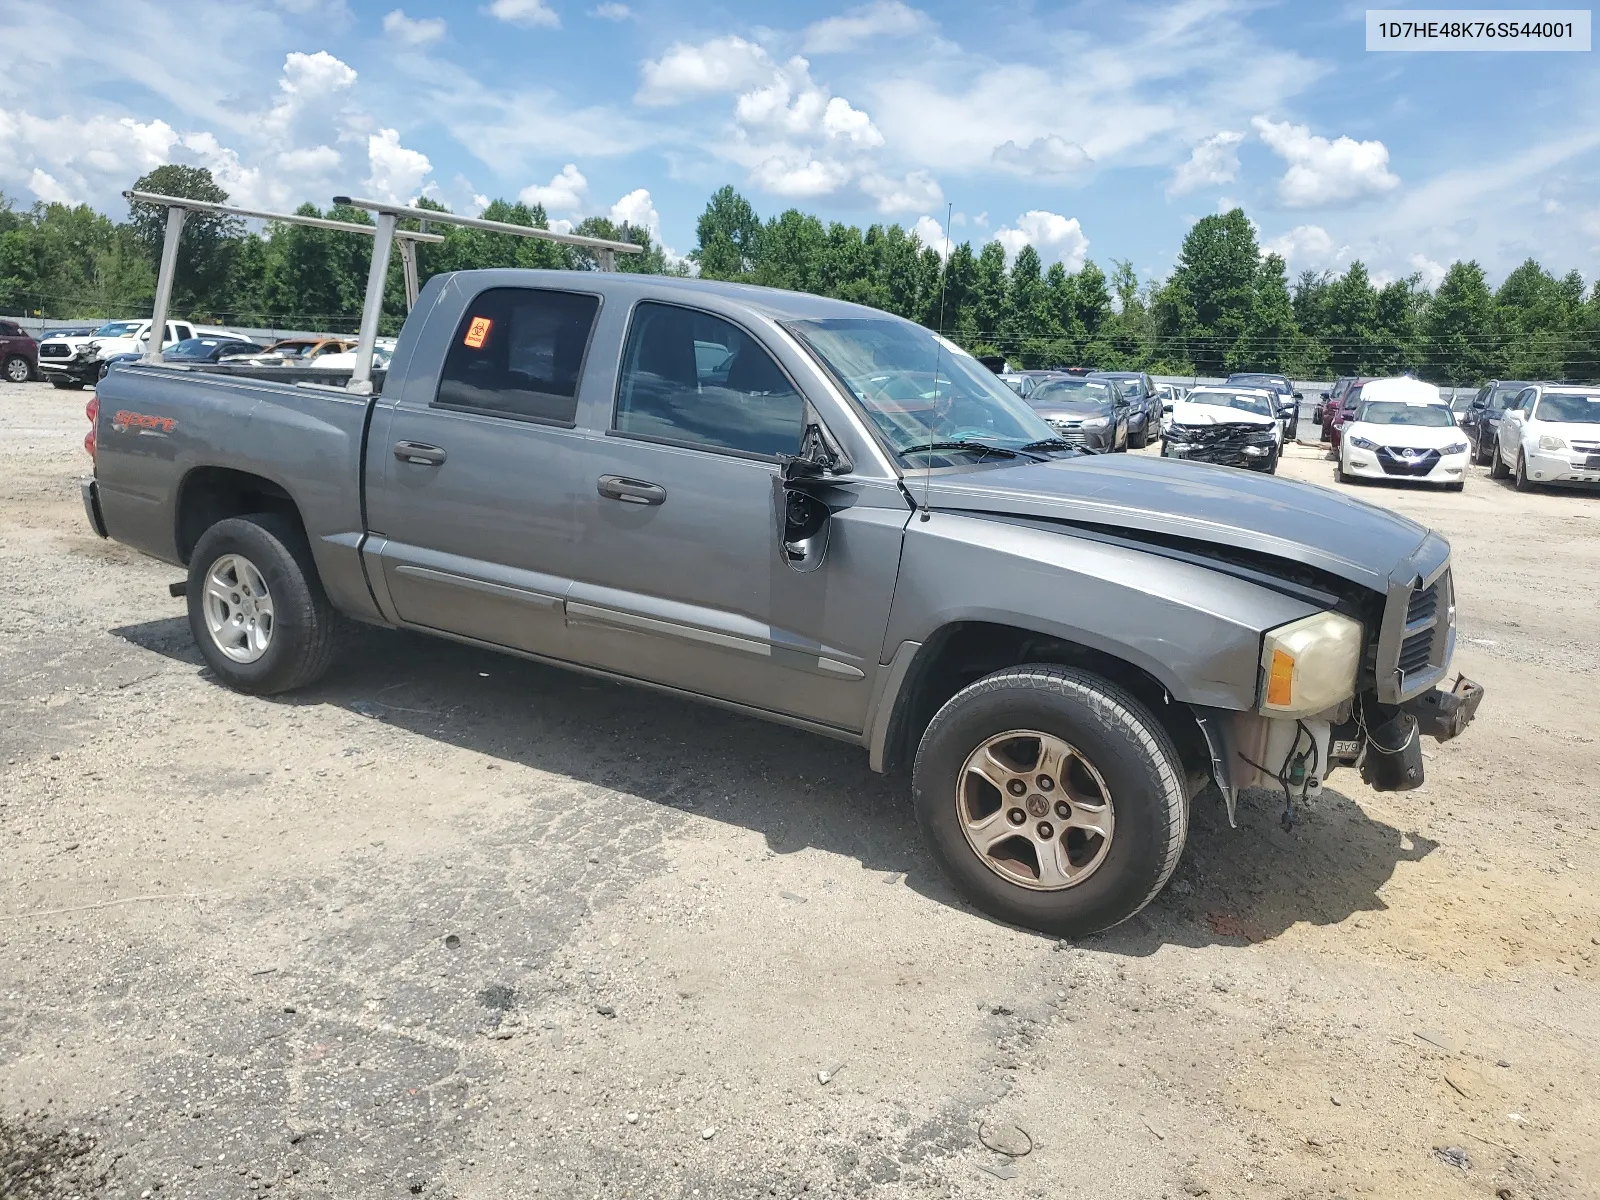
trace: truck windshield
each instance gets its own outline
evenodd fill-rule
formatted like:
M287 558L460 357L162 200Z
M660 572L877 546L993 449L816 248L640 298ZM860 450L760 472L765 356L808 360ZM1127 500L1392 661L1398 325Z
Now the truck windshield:
M921 326L897 318L824 318L792 322L786 326L821 359L862 408L890 448L903 459L934 443L969 442L1004 448L1017 448L1053 438L1053 429L993 373L956 345Z
M113 321L103 325L94 332L96 337L117 338L133 337L142 323L134 321Z
M1536 420L1566 423L1600 424L1600 393L1584 394L1558 393L1546 393L1540 400L1534 415Z

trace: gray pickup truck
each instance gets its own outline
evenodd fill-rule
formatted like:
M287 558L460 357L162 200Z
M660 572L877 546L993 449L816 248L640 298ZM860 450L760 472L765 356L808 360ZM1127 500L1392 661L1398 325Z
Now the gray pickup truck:
M435 276L419 296L377 395L164 365L128 365L103 381L89 439L96 467L82 491L95 530L188 571L182 592L198 647L223 683L266 694L309 685L330 666L341 614L372 624L413 629L698 699L861 745L878 771L910 770L914 806L933 853L965 896L997 918L1069 937L1101 930L1138 912L1167 883L1184 845L1192 797L1215 782L1231 818L1240 788L1281 790L1287 818L1341 764L1390 791L1422 782L1419 736L1454 737L1471 721L1482 691L1465 679L1443 688L1456 634L1448 545L1422 526L1324 489L1194 463L1074 450L975 358L925 328L871 309L819 297L726 284L625 274L495 270Z

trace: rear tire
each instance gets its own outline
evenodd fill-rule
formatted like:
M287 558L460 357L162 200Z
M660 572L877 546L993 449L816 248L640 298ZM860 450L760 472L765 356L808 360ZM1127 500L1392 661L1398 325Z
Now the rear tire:
M53 387L64 390L82 390L86 385L84 381L56 379L51 379L51 383Z
M1126 449L1143 449L1148 443L1149 434L1147 430L1142 430L1139 434L1135 435L1130 433L1127 438Z
M1188 805L1180 758L1168 733L1138 700L1105 679L1080 669L1050 664L1029 664L997 672L963 689L940 709L921 739L913 774L913 797L919 823L933 853L958 890L977 907L999 920L1059 936L1084 938L1134 916L1163 888L1175 869L1187 835Z
M0 370L7 382L20 384L29 381L32 375L32 368L26 359L20 356L9 356L4 362Z
M1497 443L1491 445L1488 476L1492 479L1501 480L1506 478L1509 472L1500 453L1499 447Z
M260 695L280 693L311 684L325 672L332 657L335 614L324 593L306 539L297 523L277 514L264 513L218 521L201 536L191 556L186 594L191 630L204 659L222 682L237 691ZM229 596L219 594L214 575L248 580L252 569L266 588L265 605L240 586ZM252 627L263 609L271 626L252 644L235 644L242 632L237 616L247 614Z

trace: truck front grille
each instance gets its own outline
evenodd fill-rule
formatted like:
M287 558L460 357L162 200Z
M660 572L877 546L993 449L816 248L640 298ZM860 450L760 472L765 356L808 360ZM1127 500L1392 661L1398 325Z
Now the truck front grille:
M1377 666L1380 698L1386 703L1398 703L1432 686L1442 678L1453 650L1453 582L1448 566L1441 568L1431 581L1390 596L1379 641Z
M40 357L57 357L61 358L70 357L71 349L65 344L42 343L39 347L38 353Z

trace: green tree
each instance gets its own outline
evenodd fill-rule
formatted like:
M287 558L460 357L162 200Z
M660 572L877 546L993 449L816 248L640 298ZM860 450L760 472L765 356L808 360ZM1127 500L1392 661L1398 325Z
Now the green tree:
M227 293L231 256L243 229L239 218L190 210L182 231L172 292L174 311L196 315L215 314L230 306ZM132 190L223 204L230 198L207 168L167 163L136 179ZM158 268L166 229L167 209L157 205L131 202L129 224L152 269Z
M1377 292L1373 289L1366 266L1358 260L1350 265L1345 274L1329 283L1323 303L1323 319L1320 334L1327 348L1330 365L1336 375L1366 375L1375 369L1374 341L1377 333Z
M1241 208L1235 208L1226 213L1200 218L1185 237L1169 286L1170 304L1163 306L1159 342L1164 352L1179 353L1204 374L1220 374L1225 370L1237 342L1250 323L1255 306L1255 293L1259 270L1259 253L1255 232Z
M1422 325L1421 366L1432 381L1455 386L1479 384L1493 375L1497 356L1496 330L1497 318L1493 297L1487 286L1482 268L1474 261L1452 263L1428 306Z
M1283 372L1291 368L1298 338L1292 301L1289 293L1284 260L1276 253L1269 253L1260 262L1252 310L1240 340L1229 356L1228 365L1231 370L1255 370Z
M697 223L697 248L688 256L698 263L702 277L714 279L743 279L757 271L760 255L761 223L750 203L729 184L714 193Z

